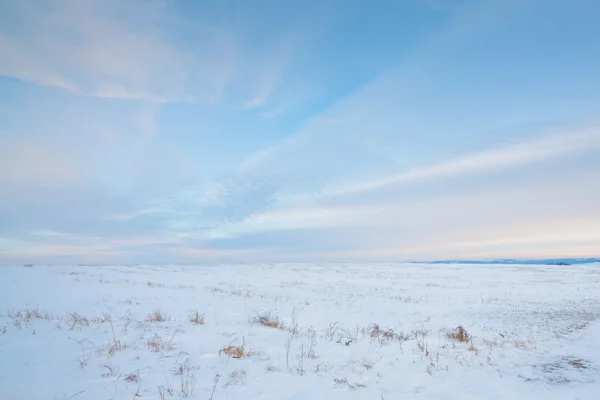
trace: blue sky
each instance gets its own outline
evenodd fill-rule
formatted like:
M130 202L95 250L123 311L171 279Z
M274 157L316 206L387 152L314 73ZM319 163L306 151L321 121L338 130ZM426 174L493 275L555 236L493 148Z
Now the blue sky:
M600 24L600 4L594 0L476 0L320 1L292 2L272 1L62 0L15 1L0 4L0 263L110 263L332 261L379 261L477 258L597 256L600 248Z

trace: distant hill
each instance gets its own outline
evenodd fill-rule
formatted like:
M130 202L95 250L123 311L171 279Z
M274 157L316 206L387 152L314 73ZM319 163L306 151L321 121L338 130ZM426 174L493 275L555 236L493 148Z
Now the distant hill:
M600 262L600 258L560 258L556 259L504 259L482 260L443 260L428 262L430 264L519 264L542 265L563 265L584 264Z

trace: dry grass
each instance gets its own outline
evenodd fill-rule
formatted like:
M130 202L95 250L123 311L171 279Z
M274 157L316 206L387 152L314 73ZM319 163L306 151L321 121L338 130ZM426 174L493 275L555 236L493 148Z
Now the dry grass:
M419 333L421 334L417 334L415 338L419 351L425 354L425 356L429 356L429 353L427 343L425 339L426 334L423 332Z
M110 345L110 346L108 350L108 354L109 356L113 356L116 352L119 352L125 350L129 348L129 346L125 344L121 344L120 341L117 341Z
M431 360L431 361L426 368L426 372L430 375L433 375L433 372L446 371L448 371L448 366L442 367L437 360Z
M338 322L330 322L326 330L325 334L325 338L331 341L334 341L335 337L339 337L339 332L341 329Z
M240 359L246 357L247 355L243 346L236 346L230 345L225 347L224 347L219 351L219 355L224 354L232 358Z
M38 307L34 309L28 309L16 311L10 309L7 313L8 316L14 320L22 320L25 322L29 322L29 321L38 319L51 320L58 319L46 312L41 312Z
M139 370L136 370L127 375L124 379L128 382L131 383L139 383L140 381Z
M399 302L407 303L411 303L415 304L420 302L418 299L411 296L392 296L391 299L401 301Z
M25 318L28 322L28 320L37 319L44 319L44 318L39 310L40 309L27 309L29 310L25 310Z
M466 330L463 326L459 326L458 327L450 331L446 332L446 335L449 339L463 343L467 343L471 341L472 337Z
M9 310L7 313L8 317L13 320L13 325L20 329L23 323L27 324L35 320L58 321L57 328L61 329L61 323L64 322L69 326L68 330L80 330L84 328L89 327L92 323L97 324L105 323L111 321L111 315L106 313L99 317L89 318L73 311L65 316L55 316L46 311L42 312L39 308L31 308L33 309L15 310Z
M13 325L20 330L23 323L27 324L34 320L47 320L49 321L62 319L53 316L47 312L42 312L37 308L33 309L29 309L14 311L16 310L9 310L7 313L8 317L12 319Z
M483 338L482 340L485 345L491 348L500 348L505 346L506 341L502 338Z
M277 366L270 364L266 366L265 369L266 372L278 372L279 370L279 368Z
M82 370L86 367L90 358L89 356L82 354L77 360Z
M392 328L383 329L377 324L372 324L367 331L371 338L380 342L381 345L393 339L397 339L398 335L394 332Z
M287 329L283 323L279 318L279 317L270 313L263 313L257 315L253 318L251 320L252 323L257 323L263 326L272 328L281 329Z
M106 313L105 313L100 317L93 317L91 320L91 322L99 324L103 323L110 322L112 321L112 317L110 314Z
M373 368L374 365L380 360L381 360L381 356L378 360L374 360L363 358L362 365L365 369L365 370L369 370Z
M229 379L224 385L225 388L230 387L228 386L236 385L244 383L247 375L246 371L243 369L238 369L236 370L235 370L230 374Z
M213 381L213 386L211 394L209 398L209 400L213 400L214 395L217 387L218 382L221 376L218 373L214 376Z
M571 368L579 370L585 370L590 368L590 363L586 360L578 358L567 357L551 363L542 365L542 369L546 372L554 372L560 370L564 370L568 368Z
M411 333L407 333L400 331L394 331L394 329L390 327L383 329L377 324L373 324L366 328L357 329L353 337L354 342L358 339L358 331L362 333L363 337L368 335L372 340L376 340L382 345L386 344L393 340L398 341L401 343L415 338L420 335L425 336L427 332L420 330L415 330Z
M195 289L195 286L186 284L175 284L174 286L173 284L173 288L178 289Z
M153 338L148 340L145 345L153 352L157 353L167 351L173 350L173 345L171 344L172 340L166 341L158 334L154 334Z
M519 349L524 350L528 349L529 345L527 341L519 339L515 340L513 342L514 347Z
M109 348L108 353L109 356L112 356L115 352L119 351L119 352L127 348L129 346L125 345L122 345L120 341L121 340L117 340L112 321L112 319L108 319L109 324L110 323L112 334L113 343L112 344Z
M227 296L229 295L238 297L249 298L253 296L254 294L248 290L232 289L224 289L216 287L210 289L213 294L221 296Z
M346 388L351 390L355 390L358 388L363 388L367 386L359 383L351 384L348 382L347 378L334 378L334 387L341 389L342 389Z
M158 309L155 309L154 311L146 316L144 321L147 322L164 322L168 320L168 317Z
M68 315L67 320L66 322L70 324L69 330L73 330L77 328L82 329L80 328L86 327L90 325L90 322L88 318L81 316L77 313L73 312Z
M204 314L202 314L197 310L193 310L190 318L190 322L197 325L204 325L205 323L205 319Z
M114 377L118 372L120 368L109 363L110 364L105 364L100 367L102 367L106 369L106 372L102 374L102 377Z
M333 365L326 363L319 363L313 368L313 372L317 373L326 373L332 369L333 367Z
M147 286L152 287L164 287L165 285L161 283L157 283L149 281L147 282Z
M578 369L588 369L589 367L587 362L581 359L571 359L566 362L572 367Z
M167 396L174 396L174 392L172 388L170 387L161 386L157 386L158 392L159 392L159 396L161 400L166 400Z
M175 372L176 375L180 376L180 389L179 396L185 398L193 396L196 384L195 371L199 369L199 366L192 364L190 359L187 359L184 364L179 364Z
M245 346L245 340L243 340L241 345L234 346L231 342L230 345L223 347L219 352L220 357L223 354L231 358L239 359L249 357L256 354L252 351L246 351Z

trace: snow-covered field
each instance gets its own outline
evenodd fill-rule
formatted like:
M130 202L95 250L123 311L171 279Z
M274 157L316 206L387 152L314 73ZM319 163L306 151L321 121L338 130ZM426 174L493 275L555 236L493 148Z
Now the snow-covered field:
M4 400L22 399L173 399L187 396L193 399L521 399L600 399L600 264L570 266L375 264L286 265L202 266L0 267L0 398ZM455 330L461 325L467 332Z

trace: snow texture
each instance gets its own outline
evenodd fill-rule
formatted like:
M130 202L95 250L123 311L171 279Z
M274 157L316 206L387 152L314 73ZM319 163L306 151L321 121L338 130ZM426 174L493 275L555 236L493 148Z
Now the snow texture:
M4 400L163 399L389 399L599 399L600 372L600 264L570 266L425 264L284 264L274 265L148 266L0 267L0 398Z

